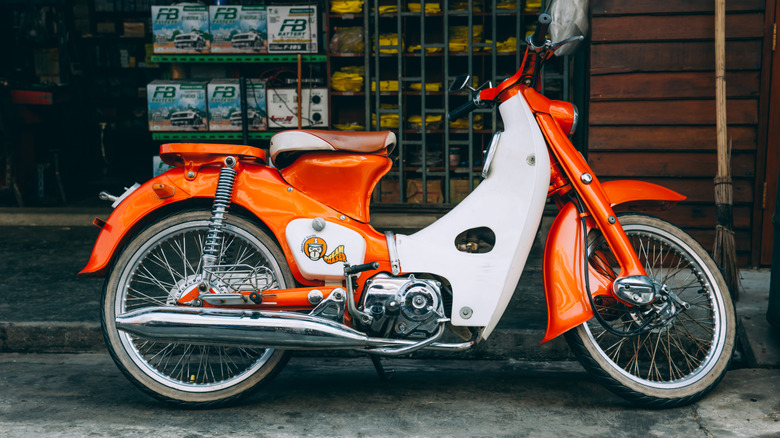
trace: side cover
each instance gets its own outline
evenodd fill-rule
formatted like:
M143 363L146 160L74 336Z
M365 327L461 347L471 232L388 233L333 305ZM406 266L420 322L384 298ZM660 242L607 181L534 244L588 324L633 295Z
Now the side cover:
M544 280L548 319L547 331L542 343L546 342L593 317L590 301L586 295L583 274L585 252L581 220L574 204L569 203L558 214L548 234L544 257ZM651 202L660 203L662 207L685 199L685 196L658 185L640 181L612 181L601 184L612 206L633 202ZM610 293L611 281L589 269L589 279L592 295Z

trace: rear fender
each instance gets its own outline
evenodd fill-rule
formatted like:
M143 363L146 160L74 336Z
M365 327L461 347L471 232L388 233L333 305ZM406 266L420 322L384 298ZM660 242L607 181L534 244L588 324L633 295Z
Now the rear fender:
M583 274L585 251L583 240L582 222L574 204L570 202L563 207L553 223L548 235L545 247L543 270L548 319L547 330L542 344L587 321L594 315L586 291ZM601 184L612 206L633 203L647 204L653 203L662 208L667 208L677 202L684 200L685 196L664 187L641 181L612 181ZM589 268L589 279L591 292L594 296L611 293L611 280ZM586 226L590 229L595 225L589 219Z
M366 260L380 261L380 270L390 270L389 260L385 236L373 229L370 225L356 221L292 188L280 177L278 171L261 164L240 163L235 167L238 172L234 185L232 204L239 206L262 221L275 237L283 251L294 276L302 285L315 285L323 283L304 279L292 255L294 248L290 248L285 238L285 230L290 221L297 218L310 218L319 217L355 230L366 238ZM120 248L151 220L179 209L185 209L192 205L190 201L196 199L211 201L214 196L219 174L219 167L201 167L194 178L185 178L185 167L178 167L145 183L120 203L102 227L87 266L80 272L79 276L104 276ZM162 199L154 189L155 184L164 184L173 190L173 194Z

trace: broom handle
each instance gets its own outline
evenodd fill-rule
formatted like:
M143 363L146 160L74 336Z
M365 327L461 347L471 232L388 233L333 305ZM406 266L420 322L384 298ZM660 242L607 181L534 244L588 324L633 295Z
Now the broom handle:
M727 147L727 124L726 101L725 64L725 0L715 0L715 40L716 62L716 116L718 167L717 176L721 177L729 175L729 163L730 159Z

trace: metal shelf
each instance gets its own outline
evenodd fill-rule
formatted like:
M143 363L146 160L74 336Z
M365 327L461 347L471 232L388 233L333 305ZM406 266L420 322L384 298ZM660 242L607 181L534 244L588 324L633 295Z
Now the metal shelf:
M243 55L237 54L233 55L229 54L219 55L210 54L206 55L186 55L170 54L168 55L153 55L151 58L153 62L160 63L296 63L298 59L298 54L281 55ZM308 55L302 55L302 62L326 62L328 58L324 55Z
M242 140L242 132L154 132L152 134L153 140L161 141L178 140ZM249 132L249 140L266 140L271 138L277 131L263 131L261 132Z

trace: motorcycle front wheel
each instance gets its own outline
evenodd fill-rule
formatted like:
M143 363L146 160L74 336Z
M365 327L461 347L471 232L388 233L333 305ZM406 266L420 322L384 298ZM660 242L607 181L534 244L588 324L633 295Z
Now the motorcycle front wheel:
M667 285L679 299L689 304L688 310L674 299L667 299L671 306L664 308L661 303L629 307L605 296L596 300L596 309L612 330L608 330L595 318L567 332L565 337L580 363L611 391L633 402L650 407L673 407L691 403L701 398L719 382L727 370L734 348L736 328L734 308L729 291L717 266L708 254L691 236L665 221L644 215L626 214L618 218L649 277ZM620 267L600 232L594 229L588 237L588 260L591 269L613 279L617 277Z
M153 223L131 240L119 255L106 281L101 308L101 321L106 344L113 359L125 376L145 392L163 401L189 407L212 407L234 402L248 395L273 378L284 367L290 354L282 350L229 346L210 346L164 342L146 339L116 329L116 315L147 307L172 306L183 292L189 290L200 281L203 246L208 231L210 211L190 211L176 214ZM219 257L221 269L228 272L226 283L246 284L242 276L248 271L256 284L258 275L263 275L266 290L292 287L294 280L284 257L277 244L265 232L250 221L231 215L226 219ZM222 284L227 290L235 286Z

